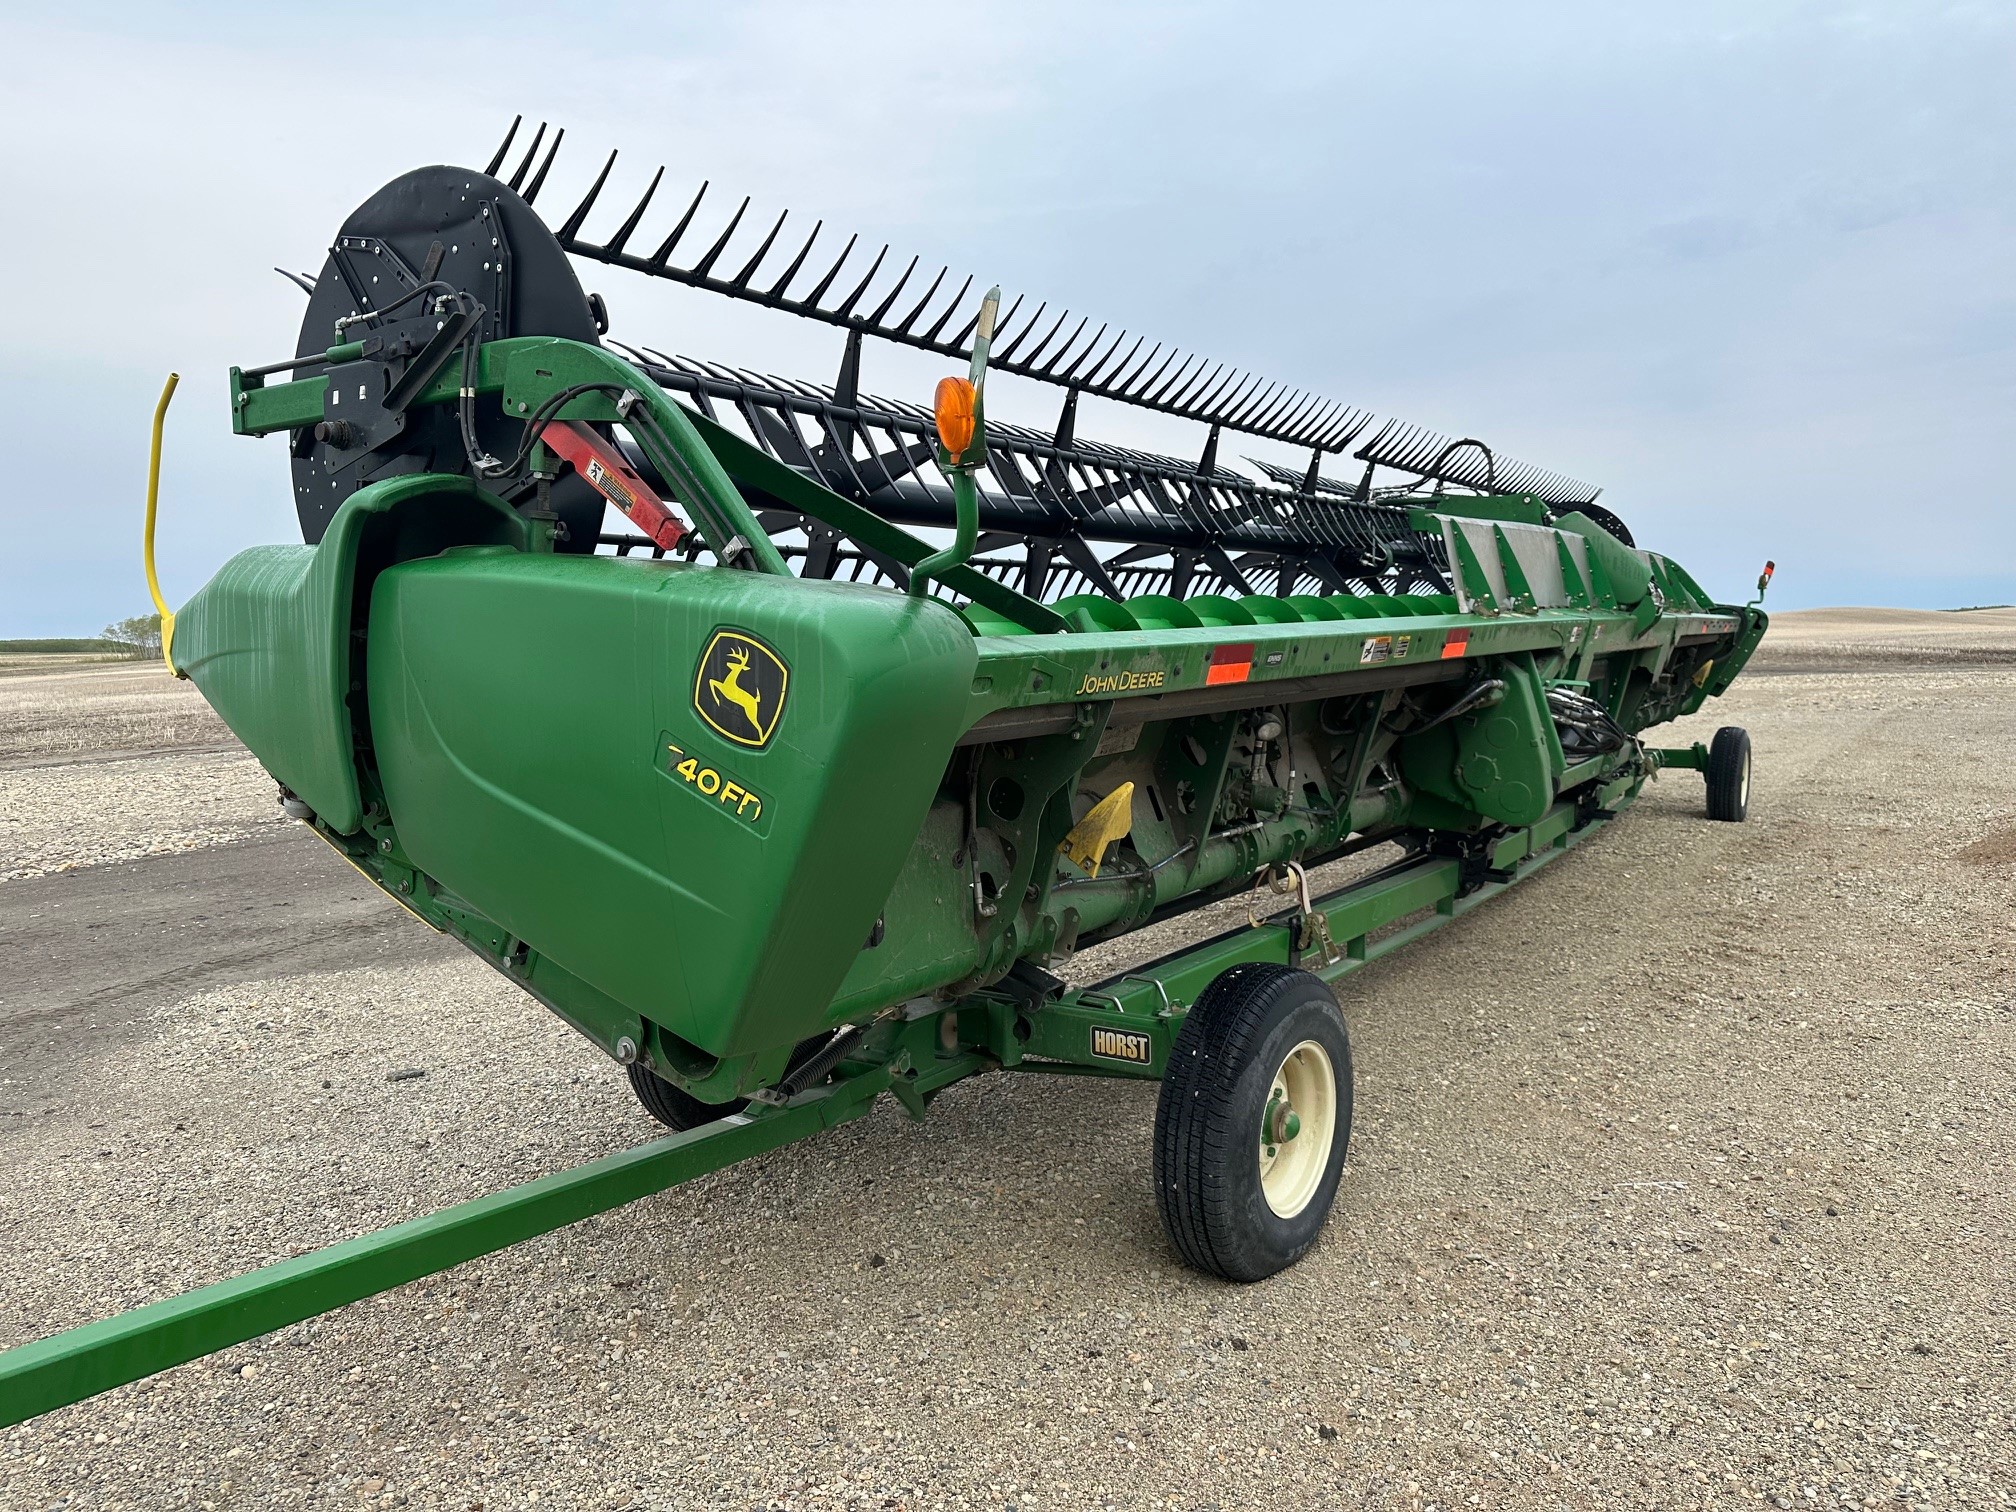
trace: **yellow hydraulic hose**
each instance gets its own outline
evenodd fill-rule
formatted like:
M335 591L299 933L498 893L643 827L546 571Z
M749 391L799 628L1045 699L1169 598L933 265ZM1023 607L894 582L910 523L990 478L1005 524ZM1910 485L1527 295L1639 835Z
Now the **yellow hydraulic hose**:
M180 677L172 658L172 640L175 615L168 608L159 586L154 559L154 540L163 434L166 413L179 382L179 374L171 372L167 378L154 414L147 490L143 545L143 560L149 591L161 620L163 660L171 674Z

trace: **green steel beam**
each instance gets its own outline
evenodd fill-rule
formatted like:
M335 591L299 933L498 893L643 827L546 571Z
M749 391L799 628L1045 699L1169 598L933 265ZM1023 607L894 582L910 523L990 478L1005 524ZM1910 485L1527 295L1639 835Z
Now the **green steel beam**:
M615 1208L861 1116L901 1070L892 1062L786 1107L725 1119L546 1177L0 1353L0 1428L13 1424ZM978 1057L966 1056L905 1079L908 1094L925 1093L982 1067Z
M1652 770L1681 769L1706 770L1709 752L1705 744L1697 742L1688 747L1670 748L1646 748L1645 755Z

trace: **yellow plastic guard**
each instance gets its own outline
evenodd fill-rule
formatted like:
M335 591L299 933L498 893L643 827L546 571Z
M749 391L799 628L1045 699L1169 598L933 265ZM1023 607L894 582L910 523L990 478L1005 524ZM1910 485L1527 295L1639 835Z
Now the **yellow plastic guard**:
M1130 781L1122 783L1090 809L1085 816L1067 833L1059 848L1067 857L1085 869L1089 876L1097 877L1105 852L1110 845L1126 836L1131 829L1134 784Z
M179 382L179 374L172 372L167 377L154 414L151 442L143 535L143 563L149 591L161 622L163 659L168 671L179 678L187 675L177 670L173 661L172 646L175 615L170 611L160 590L155 566L154 541L163 435L166 413Z

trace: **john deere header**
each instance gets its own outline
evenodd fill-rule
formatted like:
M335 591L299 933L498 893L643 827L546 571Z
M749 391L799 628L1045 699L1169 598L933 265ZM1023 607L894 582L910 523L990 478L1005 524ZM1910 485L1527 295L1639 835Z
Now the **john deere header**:
M1349 1039L1327 982L1470 910L1602 828L1662 766L1704 770L1710 818L1741 820L1749 802L1749 739L1726 728L1709 748L1651 749L1642 733L1726 690L1766 629L1760 610L1717 600L1566 476L1274 384L908 263L742 226L747 201L710 235L704 197L661 207L662 168L625 213L600 212L616 156L554 230L534 207L560 146L541 130L521 158L409 172L350 215L313 278L295 356L232 371L231 424L242 436L284 436L304 542L241 552L180 613L170 654L273 775L288 811L429 927L452 935L571 1023L618 1066L671 1134L660 1143L0 1357L0 1420L21 1417L859 1116L886 1092L918 1117L945 1086L993 1070L1160 1078L1153 1191L1177 1255L1216 1276L1254 1280L1292 1262L1317 1239L1338 1187L1351 1124ZM841 331L832 382L794 382L613 340L606 302L582 289L577 258L824 320ZM1075 991L1055 971L1076 949L1242 892L1259 922ZM1159 410L1199 425L1194 456L1157 456L1079 437L1082 395ZM874 340L940 353L952 369L927 407L862 391L863 349ZM1061 387L1053 425L1001 422L990 371ZM1307 463L1229 466L1220 450L1238 434L1305 450ZM1324 895L1310 868L1379 845L1387 863ZM466 1053L482 1058L489 1026L469 1022Z

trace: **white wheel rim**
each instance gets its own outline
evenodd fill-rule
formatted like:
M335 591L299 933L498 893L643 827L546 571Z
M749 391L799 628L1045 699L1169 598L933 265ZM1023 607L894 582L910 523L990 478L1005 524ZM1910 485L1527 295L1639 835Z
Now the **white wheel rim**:
M1338 1107L1335 1067L1322 1044L1307 1039L1291 1049L1275 1071L1263 1109L1258 1154L1262 1191L1269 1207L1280 1218L1293 1218L1310 1203L1322 1182L1334 1140ZM1292 1137L1284 1137L1291 1112L1294 1122Z
M1746 810L1751 794L1752 761L1750 752L1746 750L1743 759L1741 774L1739 806Z

